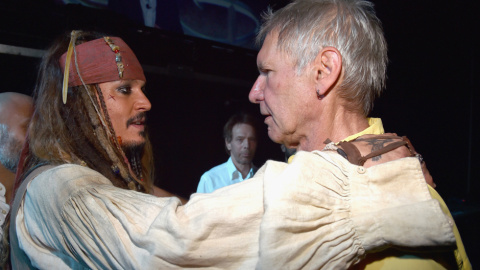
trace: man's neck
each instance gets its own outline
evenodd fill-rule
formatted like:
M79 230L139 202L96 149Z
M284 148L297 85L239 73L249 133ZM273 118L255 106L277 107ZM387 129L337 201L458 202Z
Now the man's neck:
M0 165L0 182L5 186L6 190L5 194L6 200L7 204L8 203L11 197L11 194L10 194L14 184L15 178L15 174L8 170L1 164Z
M311 129L311 131L308 135L301 139L297 150L310 151L317 150L321 150L326 146L325 141L328 139L334 142L338 142L349 136L362 131L369 126L367 118L361 114L343 110L337 110L335 113L322 115L319 120Z
M240 164L236 162L234 158L232 158L232 161L234 165L237 169L242 175L242 177L244 180L249 173L252 167L252 165L251 163L247 164Z

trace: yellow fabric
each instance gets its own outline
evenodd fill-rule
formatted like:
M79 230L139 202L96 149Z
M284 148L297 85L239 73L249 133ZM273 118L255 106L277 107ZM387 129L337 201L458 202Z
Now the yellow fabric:
M383 134L384 130L382 122L380 118L367 118L369 126L369 127L362 131L353 135L349 136L346 138L341 141L350 141L355 139L363 135L368 134ZM293 159L294 155L291 155L288 159L288 164L289 162L290 164Z
M382 252L370 254L359 264L352 268L355 269L375 270L382 269L417 269L421 270L432 269L449 269L448 267L452 262L448 257L452 254L449 252L438 252L438 254L431 254L429 253L412 255L407 252L394 251L390 250L387 250ZM454 232L457 243L457 249L454 251L455 259L459 269L466 270L472 269L472 267L467 256L465 249L458 230L454 223ZM342 141L348 141L353 140L364 134L382 134L385 132L380 118L369 118L369 127L361 132L350 136ZM445 213L452 217L445 203L438 193L432 188L428 186L431 196L435 199L439 201L442 209Z
M288 159L287 163L288 161L289 165L292 161L295 155L291 155Z
M351 268L354 269L375 270L384 269L397 269L401 270L408 269L417 269L421 270L436 269L447 269L456 262L458 269L467 270L473 269L468 258L458 230L454 222L454 232L457 243L457 248L454 252L453 258L451 251L439 252L432 253L426 252L421 254L417 253L410 253L407 251L402 251L390 249L381 252L369 254L363 261ZM382 122L380 118L368 118L369 127L359 133L349 136L341 141L350 141L366 134L383 134L384 130ZM434 189L428 186L432 198L438 200L443 211L451 217L450 211L441 197ZM293 154L288 161L290 163L294 156Z
M472 267L468 258L459 232L458 229L454 223L454 232L457 243L457 248L454 252L455 254L455 258L459 267L459 269L472 269ZM437 191L430 186L428 186L429 190L430 193L432 197L440 202L440 205L444 213L448 214L452 219L453 221L453 218L447 206Z
M380 118L368 118L369 127L362 131L353 135L349 136L343 140L341 141L350 141L355 139L363 135L368 134L383 134L384 130L382 122Z

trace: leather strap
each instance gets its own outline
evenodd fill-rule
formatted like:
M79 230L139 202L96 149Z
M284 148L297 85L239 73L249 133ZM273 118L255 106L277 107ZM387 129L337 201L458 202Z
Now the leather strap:
M16 217L21 204L25 196L29 183L37 176L43 172L54 167L54 165L43 165L33 169L27 176L22 183L18 189L15 196L12 206L10 214L10 225L9 229L10 247L10 261L12 269L37 269L33 267L27 255L19 247L16 228Z
M407 137L401 137L394 135L385 134L383 135L371 136L367 139L360 137L355 140L349 142L345 141L338 143L338 145L343 151L343 153L339 151L340 154L347 158L350 163L357 165L363 166L367 160L394 150L400 147L405 146L410 150L411 156L415 156L416 152ZM355 142L367 141L372 139L383 140L395 140L395 141L379 149L373 151L367 155L363 156L358 148L355 144Z

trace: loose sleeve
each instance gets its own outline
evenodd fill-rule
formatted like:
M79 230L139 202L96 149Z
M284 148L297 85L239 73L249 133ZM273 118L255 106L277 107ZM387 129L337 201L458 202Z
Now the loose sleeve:
M453 248L455 241L452 231L451 220L441 212L438 203L430 197L418 160L407 158L394 161L367 168L350 164L342 157L336 154L321 152L298 152L289 167L281 169L282 165L273 163L268 166L264 177L264 207L265 211L260 228L260 257L257 269L280 269L288 265L287 269L346 269L360 261L366 253L380 250L393 246L414 248L440 246L444 249Z
M162 198L114 187L106 178L92 170L74 165L63 165L42 173L32 181L16 219L17 233L20 246L29 257L35 267L45 269L183 269L196 268L221 269L345 269L361 260L365 254L395 245L413 247L450 245L455 242L448 219L440 211L431 212L439 206L432 203L417 160L407 158L367 168L352 165L340 156L321 152L299 152L290 165L282 162L268 161L253 178L206 194L194 194L185 206L176 198ZM425 222L430 216L436 217L433 221ZM392 222L393 218L403 222Z
M253 269L258 259L258 228L263 211L261 182L252 180L235 188L226 188L208 195L198 194L192 196L189 203L183 207L177 198L159 198L149 195L117 188L111 185L109 181L94 171L74 165L62 165L39 175L29 186L23 206L16 219L20 246L29 256L34 266L43 269L81 268L104 269L165 269L198 267L220 269Z

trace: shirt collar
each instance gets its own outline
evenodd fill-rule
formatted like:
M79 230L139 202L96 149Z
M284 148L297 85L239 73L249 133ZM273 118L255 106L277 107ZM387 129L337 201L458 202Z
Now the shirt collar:
M236 166L235 166L231 157L230 156L227 162L227 171L231 181L238 179L243 179L240 171L237 170ZM252 164L251 163L251 168L249 172L244 180L249 178L253 176L256 170L256 167Z
M375 135L383 134L384 132L383 124L381 119L379 118L367 118L369 126L369 127L358 133L349 136L341 141L351 141L363 135L368 134L377 134ZM289 157L288 162L290 164L293 159L294 155L293 155Z
M382 122L380 118L367 118L369 126L369 127L362 131L358 133L349 136L341 141L351 141L363 135L368 134L374 134L378 135L384 133L384 130Z

